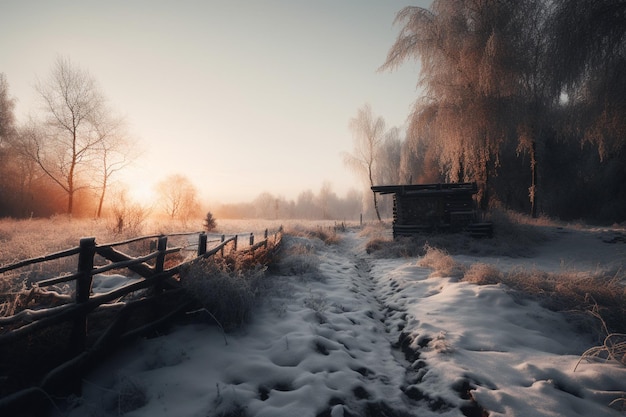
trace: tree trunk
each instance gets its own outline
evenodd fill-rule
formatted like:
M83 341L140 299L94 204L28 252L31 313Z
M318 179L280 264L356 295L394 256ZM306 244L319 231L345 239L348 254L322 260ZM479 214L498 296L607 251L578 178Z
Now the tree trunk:
M373 192L373 199L374 207L378 221L380 222L381 220L380 212L379 211L377 197L375 192ZM370 188L374 186L373 179L372 167L372 164L371 161L368 167L368 172L370 184Z
M74 192L75 191L72 190L68 191L68 200L67 213L68 215L72 215L73 209L73 202Z
M373 199L374 207L377 217L378 221L381 221L381 218L379 210L378 205L377 197L375 192L373 192Z
M536 148L536 142L534 139L531 145L530 157L531 169L531 186L529 190L529 194L531 206L531 217L536 219L537 215L537 194L536 196L537 188L537 171Z
M107 186L107 182L106 177L105 177L102 188L102 191L99 200L98 208L97 213L97 218L101 218L101 214Z

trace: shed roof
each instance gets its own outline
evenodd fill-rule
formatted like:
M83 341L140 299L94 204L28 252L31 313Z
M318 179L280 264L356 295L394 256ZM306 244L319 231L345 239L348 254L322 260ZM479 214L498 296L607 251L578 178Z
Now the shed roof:
M445 183L423 184L397 185L388 185L372 186L371 190L376 193L383 194L414 195L430 195L453 194L461 193L462 194L476 194L478 190L476 182L468 182L466 183Z

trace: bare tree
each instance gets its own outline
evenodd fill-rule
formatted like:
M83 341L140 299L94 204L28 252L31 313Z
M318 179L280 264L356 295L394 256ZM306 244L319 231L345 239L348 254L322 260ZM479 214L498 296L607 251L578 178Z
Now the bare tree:
M197 198L197 189L186 176L175 174L169 176L165 179L157 184L157 193L159 197L159 201L164 211L170 219L177 219L185 221L191 217L199 213L199 204Z
M131 164L139 154L136 142L130 141L125 132L125 125L121 119L115 119L107 120L109 116L103 115L100 122L97 126L97 130L100 140L97 149L99 155L101 176L99 187L99 199L96 217L100 218L106 193L111 182L113 176Z
M370 104L366 104L358 110L357 116L351 119L350 124L354 139L354 146L353 153L343 153L344 163L356 173L371 187L380 179L376 177L377 164L378 166L381 156L381 150L385 140L398 134L396 129L386 130L385 120L381 117L374 117ZM372 192L374 209L379 222L381 219L376 193Z
M399 130L396 128L392 128L387 133L385 139L380 148L379 161L377 165L377 177L379 182L383 184L400 184L400 171L402 148L403 142L399 135Z
M94 80L89 73L72 64L68 58L58 57L54 63L49 79L45 82L39 82L36 87L42 101L46 113L45 128L34 132L30 137L31 142L28 147L29 155L37 164L55 183L61 187L67 196L67 214L73 214L75 193L90 186L86 178L91 177L89 172L101 155L103 138L98 131L104 112L104 100Z
M115 199L112 205L113 223L111 228L114 233L119 234L125 234L131 236L136 236L141 233L144 224L151 212L151 208L147 207L143 202L136 202L128 198L128 189L122 189L116 193Z
M312 190L308 189L308 190L303 191L298 195L296 204L296 208L299 215L306 219L312 219L317 218L318 214L320 210L317 204L316 200L315 195Z
M335 213L334 213L337 203L338 198L336 194L332 189L332 183L329 181L324 181L321 186L316 200L322 212L320 217L325 220L335 218Z

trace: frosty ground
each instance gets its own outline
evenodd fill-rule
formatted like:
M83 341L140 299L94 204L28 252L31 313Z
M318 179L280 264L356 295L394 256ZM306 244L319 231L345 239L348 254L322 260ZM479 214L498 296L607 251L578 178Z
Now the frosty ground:
M249 324L224 335L208 316L197 313L192 323L178 326L164 336L142 340L123 349L85 379L83 396L52 412L54 416L266 416L270 417L345 416L619 416L626 385L626 368L613 362L579 360L583 352L597 342L589 333L581 333L564 315L542 308L537 302L521 297L500 284L478 286L447 276L432 276L433 270L419 266L420 257L381 259L365 252L366 237L357 229L339 233L339 243L329 245L316 238L285 236L278 268L270 269L265 290ZM572 268L582 272L621 264L626 258L626 243L606 240L607 230L554 229L552 239L538 248L533 256L522 258L479 258L502 269L517 267L553 270ZM478 259L468 256L456 256L458 262L471 263Z

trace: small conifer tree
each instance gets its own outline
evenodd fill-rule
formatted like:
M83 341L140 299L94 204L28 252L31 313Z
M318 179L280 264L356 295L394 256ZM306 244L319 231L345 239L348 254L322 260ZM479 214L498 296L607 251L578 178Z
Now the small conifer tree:
M210 232L216 229L217 225L217 223L214 217L211 212L207 212L206 216L204 220L204 227L207 232Z

